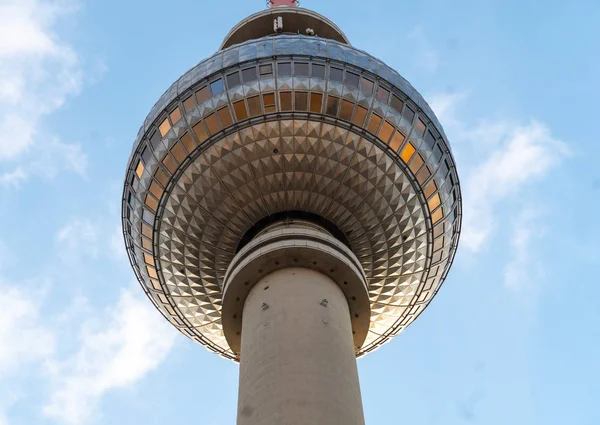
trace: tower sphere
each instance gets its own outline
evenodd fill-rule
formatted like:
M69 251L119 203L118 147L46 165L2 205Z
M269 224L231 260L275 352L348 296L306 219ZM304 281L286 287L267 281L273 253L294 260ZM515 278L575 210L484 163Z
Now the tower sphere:
M454 160L442 127L424 98L398 73L378 59L351 46L345 35L329 20L312 11L291 6L296 2L275 1L271 8L243 20L226 37L220 50L182 75L157 101L140 129L129 160L123 195L122 219L127 252L139 282L156 307L182 333L224 357L239 361L239 319L236 304L255 282L282 267L303 262L320 271L341 287L349 303L357 357L376 349L406 328L427 306L443 283L454 257L461 227L461 195ZM286 254L253 263L252 255L266 249L261 243L287 248ZM244 280L245 267L252 267L253 281ZM223 303L228 288L240 294ZM283 223L297 223L293 229L277 228Z

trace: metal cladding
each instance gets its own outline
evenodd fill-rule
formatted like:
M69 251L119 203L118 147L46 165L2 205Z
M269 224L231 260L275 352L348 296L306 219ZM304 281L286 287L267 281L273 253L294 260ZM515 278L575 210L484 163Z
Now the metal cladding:
M362 355L382 345L409 325L429 303L444 281L455 254L461 226L461 195L455 165L445 135L433 112L415 89L395 71L368 54L340 42L304 35L267 36L223 49L186 73L163 94L140 129L129 162L123 197L123 223L127 251L134 270L147 295L168 320L184 334L224 357L236 359L223 334L221 315L225 273L247 231L263 218L286 211L299 211L319 215L339 228L363 269L368 286L371 312L368 335L356 355Z

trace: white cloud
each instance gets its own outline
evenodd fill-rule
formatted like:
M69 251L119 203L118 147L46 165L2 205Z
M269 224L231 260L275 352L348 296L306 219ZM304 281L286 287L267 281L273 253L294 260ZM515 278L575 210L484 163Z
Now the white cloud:
M102 396L109 391L130 386L158 366L167 356L174 344L176 333L147 300L136 290L122 292L116 306L108 311L104 320L90 321L84 324L81 335L81 346L73 356L57 365L54 370L55 386L48 403L44 409L45 414L68 424L83 424L91 419Z
M74 219L57 231L55 240L59 248L59 256L66 262L72 262L87 256L94 258L98 255L98 247L100 237L98 224L88 219Z
M14 168L14 170L0 174L0 187L7 187L18 188L21 182L22 182L28 177L24 171L21 167Z
M46 327L40 317L40 304L35 298L35 292L30 290L25 291L13 286L5 285L0 285L0 337L0 377L15 373L20 367L31 363L48 360L54 350L55 339L52 330Z
M510 241L512 257L508 264L504 267L504 282L506 287L512 291L521 293L535 290L534 283L540 276L539 266L533 253L535 252L534 244L542 238L545 231L543 227L540 223L540 216L538 212L530 208L526 208L518 214L512 225Z
M430 105L436 114L446 120L451 140L458 165L463 197L463 226L461 238L461 245L474 252L480 251L493 233L496 225L496 210L502 202L520 193L530 185L541 180L570 154L567 144L554 136L546 125L535 120L525 123L504 119L490 120L486 118L474 126L457 116L456 112L467 97L466 91L458 93L443 93L432 96ZM476 122L480 117L469 120Z
M15 186L15 182L22 181L31 174L14 162L24 161L23 157L28 155L27 164L37 161L39 165L53 148L64 154L67 149L67 168L82 173L82 166L76 166L72 155L80 155L79 148L58 142L48 143L48 135L44 134L43 143L37 143L37 139L42 133L42 119L60 108L69 97L78 93L82 85L82 70L79 57L75 51L56 34L56 25L72 11L76 0L53 1L49 0L2 0L0 4L0 183ZM2 162L12 162L12 171L2 170Z
M479 251L493 232L496 220L494 210L501 201L519 192L528 185L543 178L570 153L566 143L554 137L547 126L536 121L532 121L523 125L506 122L501 125L496 122L494 131L502 128L500 141L497 147L488 152L484 161L466 173L467 177L463 184L464 213L465 221L461 242L472 251ZM485 132L483 128L477 128L475 132Z

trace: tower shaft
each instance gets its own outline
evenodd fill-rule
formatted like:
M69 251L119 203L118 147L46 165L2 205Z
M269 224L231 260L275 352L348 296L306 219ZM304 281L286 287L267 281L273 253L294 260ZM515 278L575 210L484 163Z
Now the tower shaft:
M349 307L345 295L336 283L326 275L307 268L291 267L276 271L262 278L249 292L243 308L238 409L238 425L280 425L284 424L303 425L325 424L332 425L363 425L364 421Z

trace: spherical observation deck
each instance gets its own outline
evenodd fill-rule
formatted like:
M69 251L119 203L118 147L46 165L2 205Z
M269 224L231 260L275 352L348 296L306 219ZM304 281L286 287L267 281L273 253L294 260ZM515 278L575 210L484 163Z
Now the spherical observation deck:
M238 359L224 335L222 316L225 276L235 256L264 225L280 219L312 218L345 244L362 267L370 302L370 314L364 339L356 350L357 357L375 349L405 329L428 305L447 275L457 247L461 223L461 195L454 161L443 129L422 96L394 70L372 56L343 42L314 36L279 34L269 35L226 47L185 73L158 99L139 132L129 162L123 197L123 223L127 251L136 274L147 295L168 320L184 334L224 357Z

